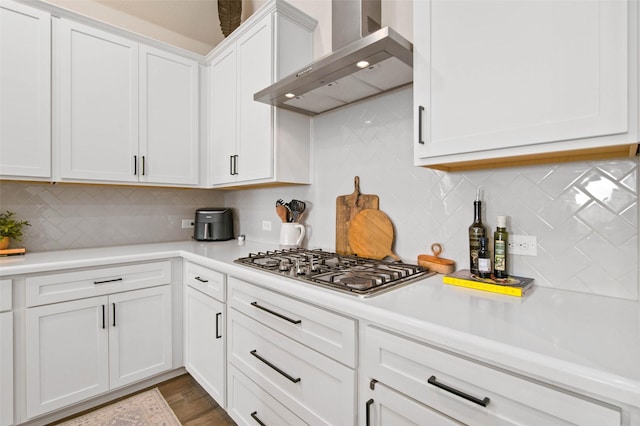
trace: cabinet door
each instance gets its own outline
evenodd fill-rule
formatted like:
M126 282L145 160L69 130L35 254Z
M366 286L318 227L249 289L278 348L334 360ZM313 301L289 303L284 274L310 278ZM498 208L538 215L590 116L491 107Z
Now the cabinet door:
M416 138L423 138L415 146L416 162L423 158L529 146L515 154L532 154L559 150L549 143L625 133L628 129L628 61L627 1L580 1L564 0L549 2L523 0L507 1L467 1L422 0L414 2L414 18L415 42L414 91ZM464 157L473 160L497 153ZM591 142L584 141L579 147L588 147Z
M141 161L140 180L151 183L196 185L198 181L198 155L199 151L198 124L198 65L195 61L145 46L140 46L140 151Z
M185 366L187 370L221 407L226 407L225 346L225 324L224 305L216 300L188 286L185 295Z
M0 175L9 176L40 177L51 177L51 125L50 121L51 87L51 21L48 13L12 1L2 0L0 4Z
M236 73L237 65L235 44L213 60L210 66L210 102L211 108L210 115L211 119L210 123L211 151L210 157L211 173L211 184L221 184L235 182L236 178L233 172L234 155L237 155L236 149L237 137L237 124L236 119L238 114L237 91L237 85L238 77Z
M374 390L367 388L366 394L366 401L362 402L363 411L363 420L362 424L369 426L418 426L422 425L437 426L458 426L463 424L418 402L411 398L386 387L380 383L376 383Z
M249 32L239 39L237 44L238 102L238 163L237 167L238 181L246 181L273 177L273 149L272 106L254 101L254 94L268 86L273 79L272 16L267 16Z
M88 398L109 390L108 351L107 297L105 296L26 309L26 367L27 417L33 417Z
M61 18L57 24L58 50L54 63L55 69L59 71L60 143L60 178L102 180L132 182L137 181L140 164L138 157L138 46L135 42Z
M12 312L0 313L0 426L7 426L13 424L13 346L13 321Z
M170 369L172 365L171 286L158 287L126 292L109 296L109 357L110 385L112 389L137 381L157 373Z

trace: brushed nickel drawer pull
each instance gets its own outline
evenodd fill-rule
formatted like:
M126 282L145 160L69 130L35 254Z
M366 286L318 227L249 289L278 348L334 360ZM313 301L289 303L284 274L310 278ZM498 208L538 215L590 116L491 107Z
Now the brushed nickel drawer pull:
M261 356L257 354L257 350L253 349L250 353L252 355L268 366L275 370L277 372L285 377L289 380L294 383L297 383L301 381L301 378L295 378L285 372L281 369L270 362Z
M251 305L266 312L285 320L294 324L300 324L302 320L295 320L281 314L265 307L260 305L259 305L257 301L253 301L255 302L251 302Z
M261 426L266 426L265 423L262 422L257 415L257 411L255 411L250 414L253 419Z
M98 281L94 281L94 285L102 284L107 283L122 281L123 281L123 278L115 278L117 279L113 279Z
M454 394L474 403L486 407L489 403L491 398L485 397L482 399L477 398L470 395L466 393L449 386L442 383L438 383L436 378L433 374L428 380L428 383L446 391Z

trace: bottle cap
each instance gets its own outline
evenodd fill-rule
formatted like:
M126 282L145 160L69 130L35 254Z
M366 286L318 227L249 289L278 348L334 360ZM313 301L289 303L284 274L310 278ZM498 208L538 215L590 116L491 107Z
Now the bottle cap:
M497 227L506 228L506 216L497 216Z

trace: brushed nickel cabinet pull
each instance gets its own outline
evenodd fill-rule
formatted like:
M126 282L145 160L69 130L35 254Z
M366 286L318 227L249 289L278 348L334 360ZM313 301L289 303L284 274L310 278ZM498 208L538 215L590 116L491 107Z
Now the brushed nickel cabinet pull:
M439 388L456 395L481 406L485 407L490 403L490 398L486 397L482 399L477 398L459 390L444 384L437 381L436 377L433 375L428 379L428 383Z
M297 383L301 381L301 378L295 378L287 373L264 358L257 353L257 350L253 350L249 353L271 368L289 380L294 383Z
M294 324L300 324L302 320L295 320L288 317L263 306L259 305L257 301L253 301L255 302L251 302L251 305L266 312L270 314L278 317Z

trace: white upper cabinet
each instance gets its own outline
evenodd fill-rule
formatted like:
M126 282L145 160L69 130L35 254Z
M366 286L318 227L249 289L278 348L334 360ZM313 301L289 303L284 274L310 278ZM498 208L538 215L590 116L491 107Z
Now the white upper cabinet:
M198 185L198 140L199 88L198 65L196 61L143 45L126 38L63 18L56 26L58 53L55 61L59 84L59 155L61 180L83 180L117 182L135 182L168 185Z
M415 164L448 170L523 164L539 161L563 161L573 159L617 157L634 154L638 136L638 14L636 0L534 1L529 0L499 1L490 0L474 1L415 0L414 5L414 72Z
M51 176L51 66L51 19L49 13L9 0L0 0L0 177L5 178L47 178Z
M60 150L60 178L134 182L138 181L137 167L142 168L142 159L138 159L138 44L128 39L65 19L61 19L57 24L58 55L56 59L59 84Z
M199 92L198 65L195 61L142 45L140 49L140 143L139 152L144 161L145 170L140 176L140 181L152 183L181 184L198 185L198 163L199 145L198 130Z
M282 1L270 1L257 11L210 54L209 87L210 186L216 187L258 185L280 183L310 184L310 119L306 116L279 109L254 101L254 94L281 78L310 63L312 59L312 32L317 22Z

